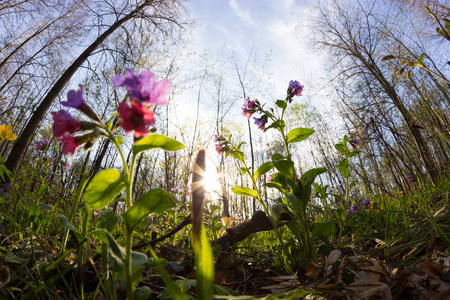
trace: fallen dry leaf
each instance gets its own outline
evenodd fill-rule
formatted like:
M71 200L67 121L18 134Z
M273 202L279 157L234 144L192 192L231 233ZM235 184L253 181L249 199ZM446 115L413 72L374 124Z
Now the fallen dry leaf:
M365 272L377 281L385 283L387 283L386 273L385 272L383 268L379 265L375 265L371 266L363 266L358 269L361 270Z
M322 272L322 268L317 264L313 262L309 263L306 268L306 274L304 274L314 280L318 279Z
M443 273L444 269L443 267L430 260L425 260L421 262L420 261L419 265L422 270L430 276L436 279L438 279L442 278Z

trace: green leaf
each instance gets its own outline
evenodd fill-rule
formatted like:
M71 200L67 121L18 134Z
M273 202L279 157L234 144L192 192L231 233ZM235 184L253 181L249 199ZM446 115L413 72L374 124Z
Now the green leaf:
M346 155L348 151L349 151L348 146L345 145L341 143L339 143L335 145L335 147L341 154Z
M54 209L54 206L47 204L40 204L40 206L39 207L41 212L49 211L50 210Z
M102 211L101 213L102 217L100 223L100 228L103 228L110 232L112 232L116 226L119 220L118 216L112 211L106 210L108 211Z
M316 176L317 176L327 171L325 170L327 169L319 167L321 168L315 168L308 171L303 174L300 179L300 183L299 185L301 188L301 197L303 208L305 209L307 204L310 199L311 195L312 185L314 183Z
M95 210L102 209L107 205L112 202L115 197L125 188L125 180L123 175L118 170L114 169L108 169L101 171L95 175L91 182L88 186L84 195L84 201L89 209Z
M248 170L246 168L242 167L240 168L242 175L244 175L248 173Z
M327 222L325 223L315 223L311 236L311 240L314 244L315 238L319 237L325 241L330 237L332 236L335 230L335 224L332 222Z
M391 60L396 58L396 56L392 55L389 55L385 56L380 60L384 61Z
M278 189L281 193L286 193L286 191L283 187L282 184L278 183L271 182L263 184L263 186L270 187L270 188L274 188Z
M421 66L423 66L423 59L425 54L423 52L417 60L417 63Z
M140 199L136 201L132 207L122 214L122 218L128 231L133 231L143 218L147 216L151 213L161 213L168 209L176 206L175 201L175 197L171 193L164 191L160 189L155 189L144 194Z
M142 253L138 252L131 252L131 263L132 267L131 278L133 286L137 285L142 278L142 272L148 260L146 255ZM124 282L126 281L126 273L124 265L124 260L121 261L113 252L111 254L112 262L111 266L114 273L118 274L118 278Z
M362 152L360 151L354 151L350 152L347 156L347 158L353 157Z
M74 232L79 233L79 232L74 226L65 216L61 214L57 214L58 218L59 218L61 223L64 227L73 231Z
M149 248L150 252L157 269L163 280L167 289L169 290L169 292L173 299L178 300L183 300L188 299L186 295L177 287L172 279L171 279L161 263L161 259L158 258L152 248Z
M104 229L100 229L95 231L94 230L93 234L98 237L101 241L109 245L111 252L115 258L119 260L123 263L125 260L125 250L122 246L118 245L114 238L105 230Z
M134 292L134 299L137 300L145 300L149 299L152 293L151 289L149 287L145 286L141 287L138 287Z
M284 121L282 120L278 120L274 122L269 126L264 129L264 133L265 132L269 129L272 128L280 129L278 130L283 130L285 127L286 126Z
M182 149L186 146L173 139L159 134L152 134L145 137L139 140L133 147L133 154L135 155L143 151L159 148L168 151L174 151Z
M119 145L120 145L124 143L123 138L121 135L118 135L117 137L116 135L116 139Z
M347 158L342 161L341 162L337 167L340 171L342 175L346 178L350 177L349 176L350 171L349 168L349 162Z
M273 164L277 169L280 172L288 178L295 180L296 178L294 166L294 162L290 160L280 160L278 161L273 161Z
M201 241L200 247L198 248L195 256L196 258L196 264L197 270L196 274L197 284L197 295L199 299L213 299L214 279L214 264L212 248L207 236L206 230L204 226L202 226Z
M294 211L295 211L298 216L301 216L302 214L300 210L303 208L301 204L301 202L299 198L297 198L295 194L291 194L291 193L287 195L288 203L290 204L290 208Z
M348 143L349 139L347 135L344 135L343 143L346 144Z
M312 185L314 182L316 177L326 172L327 170L326 168L320 167L318 168L314 168L306 172L301 176L300 181L304 186L308 185Z
M240 151L233 150L229 152L231 156L232 156L240 161L244 163L245 161L245 157L244 153Z
M232 188L233 193L237 195L251 196L252 197L257 198L257 192L252 189L244 187L236 186Z
M79 241L81 241L85 238L65 216L61 214L57 214L58 218L59 218L62 225L66 228L72 231L75 235Z
M305 140L315 132L314 130L307 128L295 128L288 133L287 138L287 143L300 142L304 140Z
M266 173L272 169L274 168L274 166L272 162L267 162L263 164L255 171L254 176L255 180L256 179L260 178L258 177Z
M276 154L273 154L271 159L273 160L271 161L283 160L284 158L284 156L278 153L274 153Z
M48 184L46 183L44 184L42 184L39 189L38 192L39 197L42 197L48 190Z
M286 109L287 105L287 103L283 100L277 100L276 103L277 106L283 109Z
M9 177L7 178L11 178L13 174L5 165L1 164L0 165L0 177L4 180L5 180L4 175L5 174Z

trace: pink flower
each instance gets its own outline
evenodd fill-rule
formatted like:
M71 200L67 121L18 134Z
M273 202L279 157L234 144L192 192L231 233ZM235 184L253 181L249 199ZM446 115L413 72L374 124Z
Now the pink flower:
M53 130L54 136L58 138L60 137L67 132L72 133L79 131L82 129L82 125L80 121L73 118L70 113L64 110L61 110L57 112L51 112L54 121L53 126Z
M115 87L123 86L127 89L129 97L133 101L138 101L146 104L159 105L167 104L168 101L166 95L170 93L172 88L172 83L167 79L163 79L157 82L155 75L149 70L142 71L137 77L132 69L127 69L127 76L119 74L114 76L112 80Z
M254 101L250 101L250 98L248 97L244 100L244 104L242 108L242 114L249 119L253 113L255 113L257 110L257 105L255 99Z
M73 136L67 135L63 135L60 139L63 143L62 153L67 155L68 154L74 155L79 145L76 140L77 138Z
M123 127L128 135L130 131L135 130L134 135L136 138L141 137L145 137L148 133L148 126L155 124L153 111L147 108L148 107L137 102L131 102L131 108L128 104L124 101L119 104L119 116L120 120L119 125Z

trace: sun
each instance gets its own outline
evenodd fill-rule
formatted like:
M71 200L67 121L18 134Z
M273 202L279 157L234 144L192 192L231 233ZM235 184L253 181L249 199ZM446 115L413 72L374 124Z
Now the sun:
M220 186L217 180L218 180L218 176L217 172L214 167L213 169L206 167L206 169L203 180L202 179L202 184L206 192L211 192L215 190L218 191L220 190Z

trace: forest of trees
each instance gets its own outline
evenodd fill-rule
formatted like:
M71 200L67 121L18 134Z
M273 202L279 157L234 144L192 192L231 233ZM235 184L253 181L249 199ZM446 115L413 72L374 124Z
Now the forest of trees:
M110 140L100 139L91 147L72 156L61 154L61 145L53 135L51 112L61 109L59 101L65 99L68 91L81 83L85 87L85 99L103 119L110 119L126 92L114 88L110 79L116 74L125 74L126 70L152 70L159 79L167 78L174 84L168 105L154 108L158 132L185 144L185 149L176 152L154 151L140 156L136 162L133 193L135 200L149 190L157 188L176 192L179 202L189 202L189 187L193 162L198 149L205 148L210 159L220 171L222 185L219 191L210 194L221 208L220 215L228 217L239 213L247 220L261 207L253 197L232 194L233 186L250 186L251 182L241 172L239 161L215 153L214 136L231 137L236 144L242 141L249 166L255 170L275 153L286 155L284 147L273 135L263 132L239 113L245 98L275 99L262 84L270 55L262 58L256 49L249 48L246 57L239 57L225 49L220 52L187 53L185 47L194 24L183 0L81 1L38 0L0 0L0 124L10 125L18 140L0 143L0 156L5 158L4 165L14 176L2 178L4 183L12 183L28 191L38 191L35 173L41 169L37 146L40 140L51 140L47 155L53 157L57 163L51 165L47 194L48 204L69 208L62 200L71 197L86 178L108 168L120 168L119 159ZM326 99L306 93L286 109L287 131L299 126L316 131L305 143L293 145L292 156L299 177L310 168L324 167L328 170L315 181L321 185L328 185L328 193L346 194L346 179L337 167L342 158L334 146L346 135L357 143L359 154L350 159L350 191L374 197L380 195L394 197L421 192L428 186L437 187L449 178L450 166L450 82L449 76L450 6L446 0L356 0L314 2L309 15L312 39L301 41L322 55L326 74L321 83L327 92ZM133 138L118 130L125 140L121 146L129 161L132 154ZM258 179L265 201L270 201L275 192L263 186L268 180L266 174ZM190 102L191 115L184 119L176 117L184 109L186 95ZM117 212L125 208L115 202L112 209ZM196 69L186 69L186 60L195 65ZM324 109L322 103L330 103L331 107Z
M1 108L2 124L11 124L19 137L16 142L2 145L1 153L6 159L5 165L15 173L15 180L26 185L28 170L22 166L33 164L37 154L33 149L40 139L52 139L48 112L59 105L55 101L79 81L86 86L88 102L104 116L109 116L121 98L108 82L113 75L129 68L140 70L149 68L173 81L175 87L169 106L155 111L162 122L159 131L182 140L187 149L178 153L160 153L139 158L135 179L139 184L138 194L150 187L179 188L186 191L193 154L200 147L213 147L213 134L226 136L230 133L247 136L248 126L230 127L230 109L241 105L243 99L258 92L261 75L251 71L264 66L265 62L256 60L253 50L241 60L227 53L205 54L197 58L200 68L187 76L177 52L190 25L189 16L179 1L138 1L134 4L112 4L106 1L63 3L59 1L5 1L0 7L1 18L4 29L1 35ZM352 6L335 2L319 9L312 29L319 33L313 44L329 58L329 83L332 94L328 97L342 121L342 128L336 131L330 120L316 108L323 99L308 98L305 103L292 107L292 119L316 131L310 146L315 162L298 157L300 171L305 163L326 167L329 171L322 181L335 189L341 189L343 181L335 167L339 158L333 147L342 132L359 140L362 153L355 159L352 174L359 187L370 193L394 194L398 191L407 192L416 187L408 183L412 178L429 180L434 183L445 177L449 165L448 92L449 82L446 76L448 42L434 30L439 25L422 6L427 4L440 21L449 14L445 3L406 1L361 1ZM77 187L81 172L95 173L108 166L115 165L109 141L103 141L88 151L74 156L70 173L52 183L62 192ZM177 97L190 87L193 95L193 106L206 105L216 114L207 121L197 113L183 124L175 124L169 119L177 109ZM268 140L255 131L251 142L253 166L258 165L278 147L275 140ZM226 162L228 187L240 184L235 164ZM248 205L231 195L233 207Z

